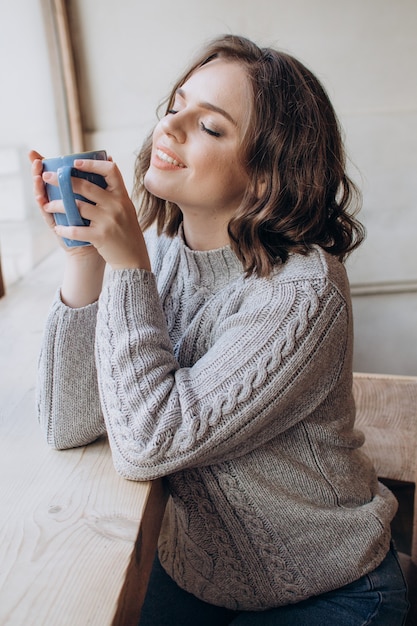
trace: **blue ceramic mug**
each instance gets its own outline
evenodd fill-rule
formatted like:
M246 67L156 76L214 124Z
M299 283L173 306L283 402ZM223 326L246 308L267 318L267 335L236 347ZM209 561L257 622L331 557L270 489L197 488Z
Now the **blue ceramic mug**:
M83 172L73 167L74 161L78 159L107 160L107 153L103 150L72 154L58 157L43 159L43 171L53 172L57 172L58 181L59 187L46 183L46 193L50 201L62 198L65 210L65 214L61 213L55 213L54 218L57 225L85 226L89 226L89 221L82 218L78 210L75 200L77 199L94 204L84 197L73 192L71 177L78 178L83 178L98 185L103 189L107 187L106 181L103 176L96 174L87 172ZM78 241L64 238L64 241L68 247L91 245L89 242Z

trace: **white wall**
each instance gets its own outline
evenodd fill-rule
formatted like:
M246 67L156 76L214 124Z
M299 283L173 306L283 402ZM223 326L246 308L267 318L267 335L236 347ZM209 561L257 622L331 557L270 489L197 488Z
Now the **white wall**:
M325 84L345 129L348 152L355 165L351 171L365 193L362 219L368 230L367 241L348 264L354 298L356 336L355 369L417 374L417 246L413 245L417 234L416 186L417 146L417 4L415 0L257 0L213 0L209 2L154 0L71 0L69 4L75 43L87 148L106 148L118 162L130 188L135 154L155 119L154 110L188 60L204 40L224 32L241 33L264 45L274 45L288 50L307 64ZM24 45L20 52L19 64L34 73L24 84L16 80L15 93L29 93L35 101L36 116L17 106L10 114L16 125L26 116L19 130L20 143L32 145L36 140L41 150L48 151L51 144L51 125L44 113L51 110L50 92L46 89L39 103L40 81L48 82L46 72L40 76L37 69L45 54L39 19L31 0L16 0L9 10L19 17L26 13L24 28L19 27ZM18 46L13 41L9 44L19 58ZM29 122L36 119L36 128Z
M21 277L26 272L52 248L53 243L40 220L32 195L29 161L27 155L29 149L34 148L54 156L59 150L59 144L52 86L42 17L39 2L31 0L16 0L3 4L0 22L0 223L0 252L6 287Z
M58 149L57 131L52 88L49 72L49 63L40 5L37 0L13 0L13 2L2 3L2 14L0 22L0 61L1 95L0 138L1 146L15 147L19 144L22 148L35 147L53 152Z

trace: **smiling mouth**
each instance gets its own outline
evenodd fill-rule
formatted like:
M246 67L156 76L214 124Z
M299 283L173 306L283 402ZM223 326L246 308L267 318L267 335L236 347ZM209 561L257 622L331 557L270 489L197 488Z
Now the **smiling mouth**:
M173 165L177 167L184 168L185 166L184 164L178 161L170 156L160 149L157 149L156 152L157 157L161 160L169 164Z

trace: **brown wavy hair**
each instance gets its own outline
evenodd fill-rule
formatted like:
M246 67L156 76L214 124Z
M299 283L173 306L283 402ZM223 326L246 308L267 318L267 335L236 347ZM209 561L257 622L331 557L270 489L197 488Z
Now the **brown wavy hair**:
M248 103L248 121L241 144L242 159L249 176L249 184L239 209L230 221L228 227L231 246L244 265L247 275L256 272L258 276L267 276L277 263L284 263L292 252L306 254L314 243L343 261L364 239L364 228L355 216L360 207L360 193L346 172L346 160L339 122L329 98L319 80L299 61L287 53L270 48L261 48L246 38L240 36L226 35L210 42L175 85L166 103L166 112L171 109L176 92L196 69L218 58L240 63L246 70L252 92L252 102ZM140 224L145 229L155 223L159 232L174 237L183 218L177 204L157 198L145 189L143 181L151 159L152 137L151 133L144 143L136 161L134 196L138 202Z

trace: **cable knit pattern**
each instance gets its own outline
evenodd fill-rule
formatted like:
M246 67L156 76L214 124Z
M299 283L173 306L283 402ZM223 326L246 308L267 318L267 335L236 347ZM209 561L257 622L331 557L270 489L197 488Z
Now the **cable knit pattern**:
M206 601L234 609L257 610L294 602L348 583L376 567L388 551L391 520L397 507L394 497L378 483L370 463L359 450L364 438L353 429L354 409L352 394L352 325L348 283L342 264L316 247L307 256L293 255L268 278L244 277L241 264L229 247L206 252L191 251L180 235L172 240L146 232L153 270L120 270L109 274L98 304L72 312L57 297L48 319L39 365L38 414L50 445L61 448L83 445L107 431L117 472L128 479L147 480L165 476L171 495L160 539L159 551L162 564L179 585Z

